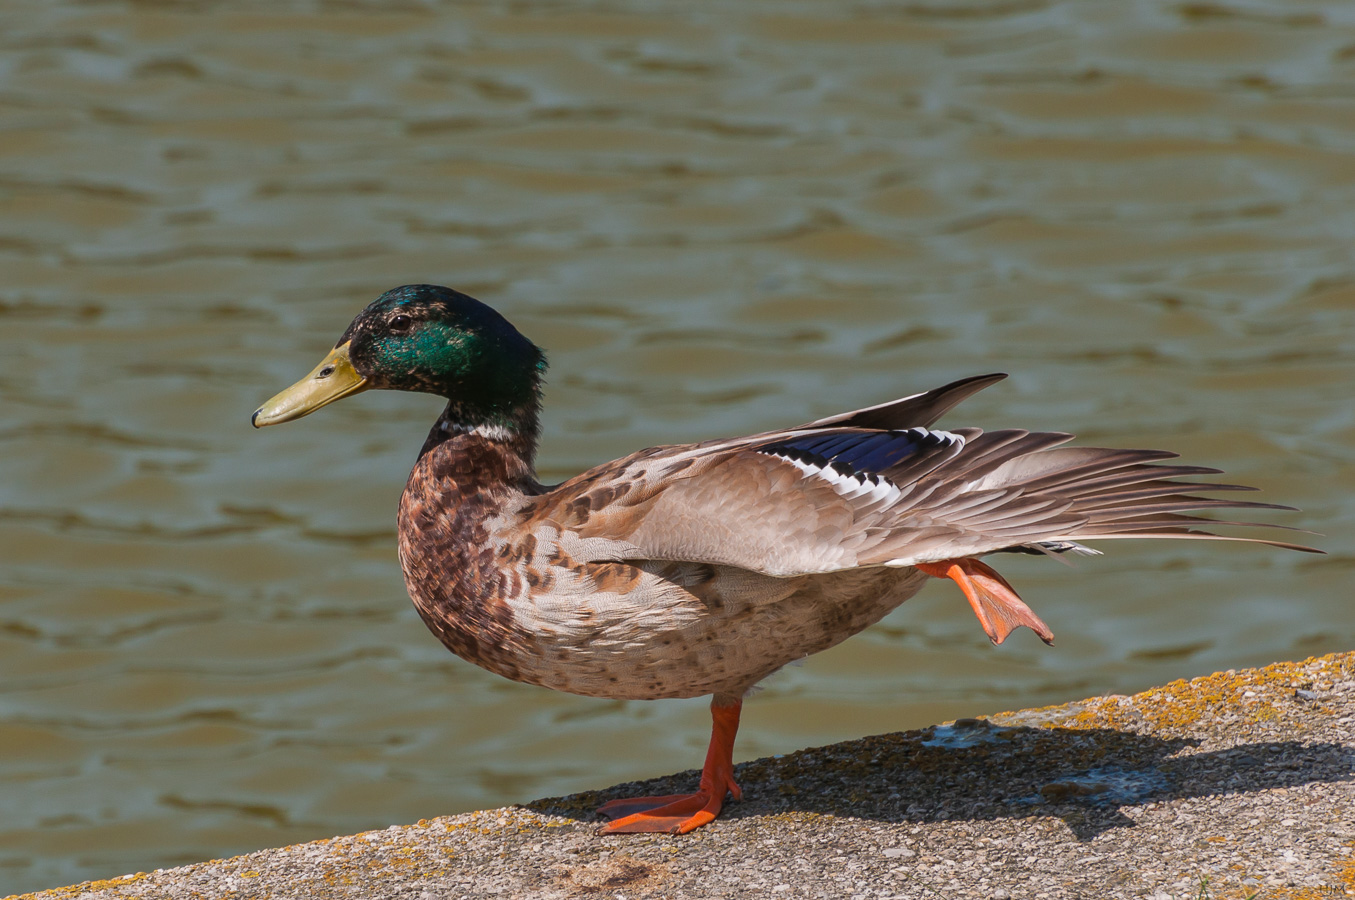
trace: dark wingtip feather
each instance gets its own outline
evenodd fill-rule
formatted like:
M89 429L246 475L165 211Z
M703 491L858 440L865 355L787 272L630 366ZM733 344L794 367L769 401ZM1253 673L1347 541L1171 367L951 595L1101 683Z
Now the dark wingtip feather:
M914 427L929 427L961 402L979 391L1009 377L1005 372L967 377L928 391L869 407L816 420L794 429L844 427L892 430Z

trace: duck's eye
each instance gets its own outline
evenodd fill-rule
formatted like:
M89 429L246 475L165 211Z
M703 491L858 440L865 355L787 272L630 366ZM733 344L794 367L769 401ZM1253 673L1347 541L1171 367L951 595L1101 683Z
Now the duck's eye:
M400 314L395 316L389 321L388 326L391 331L397 333L406 333L413 327L413 321L411 317L407 315Z

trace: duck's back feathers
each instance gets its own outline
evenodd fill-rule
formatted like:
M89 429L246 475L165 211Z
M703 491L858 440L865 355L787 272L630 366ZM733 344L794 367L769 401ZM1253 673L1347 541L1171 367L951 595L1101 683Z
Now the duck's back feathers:
M1062 447L1071 435L1010 430L841 427L819 421L800 428L705 444L651 449L582 475L535 499L532 520L546 520L586 538L601 538L598 552L612 559L678 560L730 565L781 577L830 572L865 566L902 567L1011 549L1066 549L1088 539L1139 537L1244 540L1300 549L1310 548L1261 538L1223 536L1199 530L1199 526L1255 524L1209 520L1184 513L1214 508L1285 508L1271 504L1195 496L1195 492L1249 490L1239 485L1180 482L1180 476L1217 473L1215 469L1157 464L1176 455L1165 451ZM917 397L836 418L856 422L873 415L912 415L907 404ZM961 389L910 409L930 414L955 402Z

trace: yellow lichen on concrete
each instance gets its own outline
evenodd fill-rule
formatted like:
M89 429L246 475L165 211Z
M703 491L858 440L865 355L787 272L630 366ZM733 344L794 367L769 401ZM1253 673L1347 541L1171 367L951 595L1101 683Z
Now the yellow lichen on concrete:
M1267 885L1261 888L1250 887L1235 896L1249 898L1255 896L1257 900L1325 900L1345 896L1355 896L1355 856L1335 861L1330 878L1326 883L1316 886L1277 886Z
M1023 718L1044 718L1046 727L1086 729L1099 728L1131 730L1146 723L1162 731L1181 732L1193 727L1203 715L1229 709L1244 713L1254 723L1277 722L1287 715L1286 708L1271 701L1292 696L1295 690L1310 688L1318 678L1339 679L1349 676L1350 654L1331 654L1302 662L1284 662L1241 672L1231 670L1186 680L1180 679L1129 697L1114 696L1094 698L1074 704L998 714L995 720L1019 716ZM1330 710L1319 706L1313 709L1331 714Z
M116 891L120 888L140 882L150 877L149 873L140 872L113 878L86 882L76 885L50 889L31 894L22 895L27 900L66 900L94 891ZM11 895L3 900L13 900L21 895Z

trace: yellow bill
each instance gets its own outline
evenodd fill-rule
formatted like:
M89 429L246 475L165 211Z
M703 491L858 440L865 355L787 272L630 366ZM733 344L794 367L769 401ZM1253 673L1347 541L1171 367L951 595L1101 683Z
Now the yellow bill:
M292 421L344 397L363 391L368 387L366 379L354 369L349 356L349 344L346 342L333 350L303 379L270 399L253 414L251 421L256 428Z

